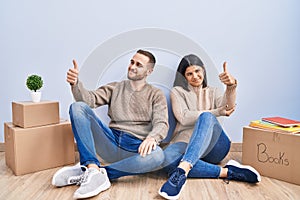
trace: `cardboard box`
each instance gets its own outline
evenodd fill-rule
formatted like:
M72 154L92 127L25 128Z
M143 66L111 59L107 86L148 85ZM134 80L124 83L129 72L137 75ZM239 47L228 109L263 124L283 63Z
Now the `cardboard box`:
M36 103L31 102L27 101L28 102L12 102L12 116L13 124L20 127L25 128L34 127L52 124L56 124L59 123L59 103L55 101L43 101Z
M300 185L300 158L299 154L300 150L300 135L294 134L287 134L266 130L249 127L244 127L243 130L242 160L243 164L251 165L252 166L259 171L261 175L269 177Z
M6 165L11 168L15 175L20 175L65 165L74 164L75 160L75 156L74 139L70 122L66 121L58 124L24 129L13 125L12 123L4 123L5 143L5 153Z

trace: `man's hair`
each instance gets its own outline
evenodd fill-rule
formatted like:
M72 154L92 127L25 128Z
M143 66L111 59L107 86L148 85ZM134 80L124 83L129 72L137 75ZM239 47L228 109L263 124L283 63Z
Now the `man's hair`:
M150 64L152 68L154 68L156 61L155 57L154 56L151 52L140 49L135 53L138 53L148 57L149 59L149 64Z
M190 66L194 65L202 67L204 72L204 79L202 85L203 88L207 87L207 80L206 71L203 63L199 57L193 54L189 54L189 55L184 56L180 62L178 67L173 85L175 88L175 86L179 86L188 91L190 91L188 87L188 82L185 77L185 73L187 68Z

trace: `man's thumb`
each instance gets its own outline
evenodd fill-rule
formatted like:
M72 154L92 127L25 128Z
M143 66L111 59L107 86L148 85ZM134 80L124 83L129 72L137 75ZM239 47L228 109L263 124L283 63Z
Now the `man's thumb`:
M78 70L78 66L76 60L74 58L73 61L74 69Z
M227 72L227 62L224 62L223 65L223 71L226 72Z

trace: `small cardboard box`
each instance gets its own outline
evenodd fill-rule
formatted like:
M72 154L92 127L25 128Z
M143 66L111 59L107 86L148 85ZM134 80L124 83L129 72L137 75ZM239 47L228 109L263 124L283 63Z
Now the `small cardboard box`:
M23 128L35 127L40 126L59 123L59 103L55 101L43 101L36 103L31 102L27 101L27 102L23 101L25 102L12 102L12 121L14 125L19 126Z
M253 166L261 175L269 177L300 185L300 158L299 154L300 150L300 135L294 134L287 134L266 130L249 127L248 126L243 128L243 134L242 157L242 163Z
M75 154L74 139L70 122L66 121L58 124L29 128L26 129L15 126L11 123L4 123L5 143L5 153L6 165L11 168L15 175L20 175L65 165L72 164L75 162Z

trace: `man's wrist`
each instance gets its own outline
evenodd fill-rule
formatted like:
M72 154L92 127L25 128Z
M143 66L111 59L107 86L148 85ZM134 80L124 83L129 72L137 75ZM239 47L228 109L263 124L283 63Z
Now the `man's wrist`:
M154 141L157 145L158 143L158 142L154 137L150 136L149 136L145 139L150 140Z

